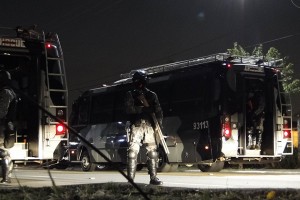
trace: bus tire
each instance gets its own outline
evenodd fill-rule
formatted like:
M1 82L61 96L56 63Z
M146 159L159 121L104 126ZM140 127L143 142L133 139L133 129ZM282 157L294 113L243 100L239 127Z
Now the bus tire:
M211 164L212 165L198 164L198 168L203 172L218 172L222 170L224 166L224 161L217 161Z
M80 162L81 160L81 165L82 171L94 171L96 169L97 165L94 163L92 163L89 155L87 151L84 151L81 156Z
M172 165L168 164L167 159L167 157L163 149L159 148L157 152L158 152L158 166L157 171L160 172L169 172L171 168L171 166Z

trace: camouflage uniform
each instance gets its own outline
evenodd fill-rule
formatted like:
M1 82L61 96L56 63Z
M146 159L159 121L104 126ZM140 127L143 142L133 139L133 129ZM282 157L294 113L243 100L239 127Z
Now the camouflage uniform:
M157 173L157 164L158 160L157 145L153 127L154 127L154 123L151 114L155 113L157 119L161 124L163 116L161 108L156 94L145 87L145 81L141 87L135 87L135 89L127 92L126 97L125 105L127 114L129 114L131 125L131 131L129 140L128 157L128 161L127 170L129 178L133 180L135 176L137 161L137 156L142 145L142 144L146 144L147 156L147 165L150 176L150 184L159 185L163 183L156 177ZM150 107L145 107L141 100L138 98L143 95L147 101ZM135 81L134 77L132 81Z

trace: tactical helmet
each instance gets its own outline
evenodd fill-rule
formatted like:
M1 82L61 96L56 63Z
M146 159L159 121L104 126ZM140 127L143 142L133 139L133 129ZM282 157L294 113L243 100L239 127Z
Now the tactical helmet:
M134 86L138 89L140 89L146 87L147 82L148 78L146 72L141 70L136 71L133 75L132 78L132 79Z
M139 70L137 71L133 74L132 79L133 81L138 80L146 81L147 80L147 76L146 72L142 70Z

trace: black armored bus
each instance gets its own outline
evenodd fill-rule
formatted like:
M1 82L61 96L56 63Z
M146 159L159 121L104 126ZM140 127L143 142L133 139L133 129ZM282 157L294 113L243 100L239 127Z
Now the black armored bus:
M289 94L285 93L282 86L281 73L278 69L279 60L269 61L264 60L260 57L243 57L226 54L217 54L209 56L151 67L142 68L150 77L148 87L157 93L164 114L163 131L170 154L165 154L163 148L159 148L159 171L173 171L180 165L197 165L201 171L220 171L224 166L224 162L233 163L270 163L280 161L284 155L289 155L293 154L292 121L291 113L292 109ZM77 130L85 139L96 147L116 164L126 164L127 144L126 128L127 118L124 107L124 99L126 91L130 90L131 76L134 71L121 75L121 80L116 81L113 85L87 90L74 102L70 119L71 126ZM72 149L70 158L81 162L82 170L87 171L93 170L98 166L107 167L108 163L99 155L83 143L75 139L73 142L79 143L77 149ZM138 159L138 169L146 163L146 154L140 153Z

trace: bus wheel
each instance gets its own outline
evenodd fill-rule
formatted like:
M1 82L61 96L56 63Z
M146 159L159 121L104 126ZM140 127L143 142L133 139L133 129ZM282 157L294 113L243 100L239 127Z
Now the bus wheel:
M160 172L166 172L170 171L171 165L167 163L167 157L163 150L164 149L159 148L158 151L158 166L157 171Z
M217 161L215 162L210 165L198 164L198 168L203 172L218 172L222 170L224 166L224 162L222 161Z
M81 165L82 171L93 171L95 170L97 166L96 164L91 162L90 157L87 151L85 151L82 153L81 160Z

